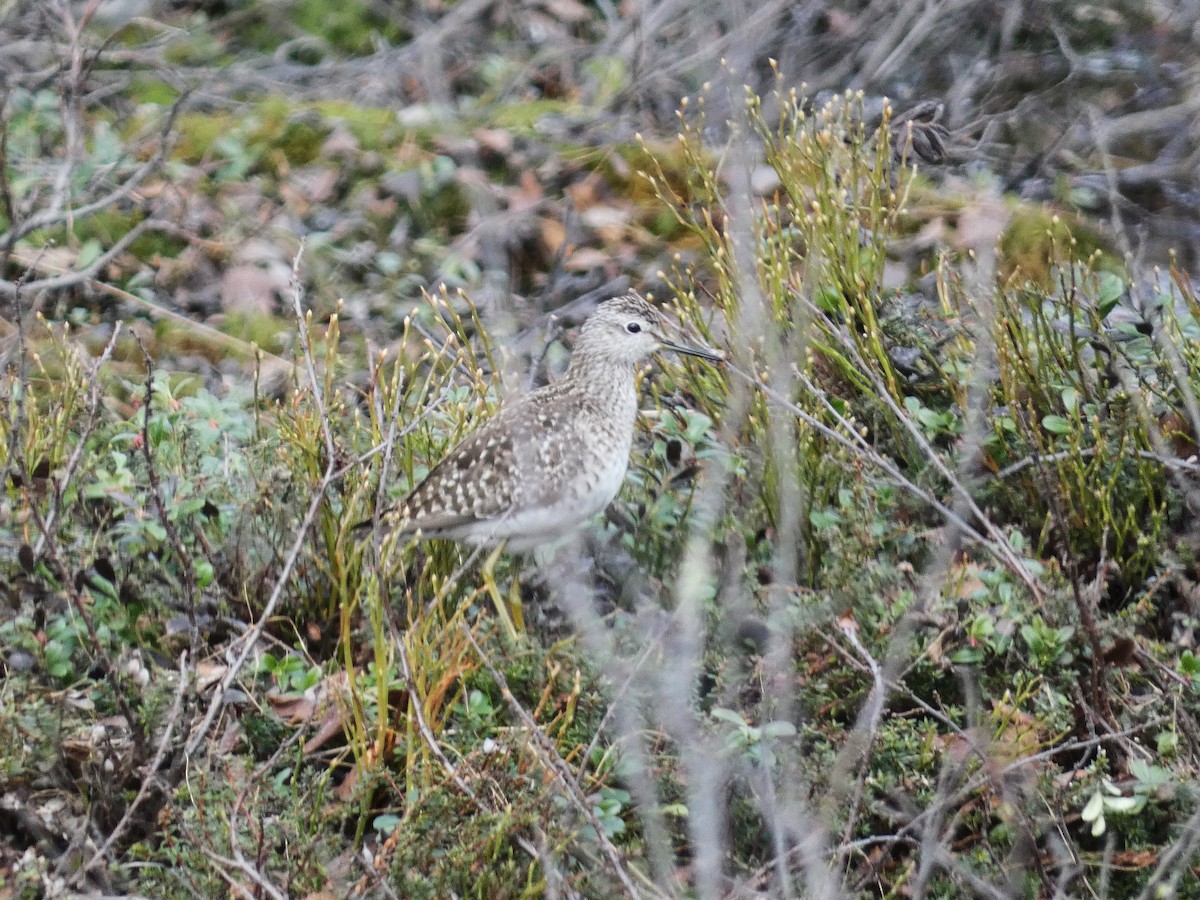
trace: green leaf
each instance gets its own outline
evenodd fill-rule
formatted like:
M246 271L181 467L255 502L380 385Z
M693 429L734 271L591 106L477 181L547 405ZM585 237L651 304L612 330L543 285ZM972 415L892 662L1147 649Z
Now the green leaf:
M1101 319L1105 318L1116 306L1125 292L1125 283L1120 277L1113 273L1107 272L1100 275L1100 281L1097 299L1097 306Z
M382 834L390 834L394 832L401 822L401 818L393 814L383 814L376 817L372 822L372 827L378 832Z
M793 723L786 721L778 720L766 723L761 727L761 732L764 737L790 737L796 735L796 729Z
M141 524L146 534L158 543L164 543L167 539L167 533L164 527L158 522L149 520L145 520Z
M80 270L84 269L97 259L103 253L103 248L99 240L93 238L88 240L83 243L77 255L75 264L76 268Z
M816 510L810 513L809 518L810 523L817 531L827 531L842 523L842 517L834 510L830 509L824 510Z
M1114 812L1126 812L1131 810L1138 806L1141 801L1137 798L1132 796L1128 797L1120 796L1122 797L1108 797L1104 798L1104 805L1107 810Z
M693 413L688 416L687 426L683 435L686 440L693 445L699 443L703 437L707 435L713 426L713 420L702 413Z
M1104 801L1103 795L1101 791L1097 790L1085 806L1081 813L1081 819L1086 822L1092 822L1103 815Z
M214 568L211 563L206 560L200 560L195 563L194 568L198 587L202 589L206 588L212 583L214 576Z
M1071 432L1072 428L1072 423L1064 417L1051 414L1043 417L1042 424L1046 430L1056 434L1067 434Z
M711 710L710 715L713 719L726 722L740 726L746 726L747 722L740 714L730 709L720 707L716 707Z
M982 648L978 647L964 647L955 652L951 658L954 663L960 665L980 665L984 660L984 652Z

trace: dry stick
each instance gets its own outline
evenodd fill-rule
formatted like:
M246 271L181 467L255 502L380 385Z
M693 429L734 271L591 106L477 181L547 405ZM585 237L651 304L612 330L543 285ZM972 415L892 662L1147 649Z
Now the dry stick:
M379 481L376 495L375 514L377 523L380 511L384 508L386 489L390 474L392 459L397 438L397 429L404 393L403 385L398 383L393 393L392 407L387 418L387 429L383 443L383 457L379 471ZM383 362L381 358L375 372L376 385L380 383ZM383 415L383 411L373 403L379 411L379 415Z
M839 421L852 437L847 436L826 424L775 391L759 378L732 365L727 365L729 370L752 385L773 403L785 409L832 441L857 454L882 471L896 484L934 509L950 523L977 542L999 561L1012 568L1036 596L1041 596L1040 586L1018 561L1011 562L1003 547L992 542L931 493L905 477L893 463L870 447L847 420L843 418L825 398L823 392L806 380L806 386Z
M105 860L110 849L128 827L134 813L145 799L151 786L158 783L158 771L167 754L175 728L180 722L183 697L188 684L187 671L188 656L186 650L179 655L178 683L172 705L166 719L166 726L158 744L154 758L146 769L146 775L133 800L126 808L122 816L105 841L95 852L89 861L77 870L67 881L68 885L79 885L84 875Z
M1096 137L1102 137L1107 144L1124 141L1130 138L1143 138L1148 134L1172 131L1194 121L1200 110L1200 91L1191 88L1181 103L1172 106L1146 110L1127 114L1113 119L1105 119Z
M1179 838L1160 858L1148 882L1136 900L1151 900L1155 898L1174 896L1176 887L1181 876L1190 868L1197 846L1200 842L1200 808L1199 806L1183 827L1183 831Z
M142 352L146 366L146 377L144 391L144 412L141 433L142 453L146 466L151 495L158 513L159 521L168 537L169 542L183 568L184 582L193 653L198 649L199 637L196 615L197 602L195 569L191 555L184 546L177 530L167 510L152 453L149 427L154 395L154 362L140 337L134 336Z
M579 788L575 784L567 767L552 746L547 748L549 741L533 718L514 696L503 673L497 668L483 649L466 623L460 620L458 624L460 630L472 646L481 662L495 681L510 709L526 729L533 746L540 751L539 756L572 801L577 810L592 828L603 852L626 893L630 898L637 898L641 895L624 866L619 853L606 833L598 817ZM650 886L657 896L657 889Z
M986 881L970 870L947 850L944 843L939 842L933 849L933 865L940 867L953 879L965 882L976 895L991 900L1010 900L1012 895L1000 889ZM923 893L914 891L914 896L921 897Z
M83 153L83 142L80 136L81 129L79 104L83 86L82 63L82 54L79 42L82 29L72 16L70 7L65 0L54 0L52 5L60 20L67 39L67 62L59 70L60 104L64 135L62 160L51 187L51 208L57 212L67 207L71 175L80 163ZM73 213L66 208L66 223L69 229L73 224Z
M137 716L120 687L118 670L100 638L91 617L91 612L84 602L84 592L74 586L73 579L67 577L68 586L66 592L76 612L85 626L92 649L103 664L105 677L111 680L115 700L130 729L138 759L145 759L145 738L141 729L142 720ZM58 546L41 513L38 504L30 503L29 509L35 524L44 539L45 552L49 555L58 576L69 576L72 570L62 560L58 551ZM24 482L31 485L32 478L25 461L22 457L18 462L18 469Z
M1149 732L1172 721L1172 716L1162 716L1110 735L1067 742L1005 764L1002 768L977 776L962 787L952 800L956 803L962 802L972 793L985 787L989 782L1006 777L1022 768L1048 762L1056 756L1066 753L1073 753L1097 748L1105 741L1114 738L1126 738ZM925 809L912 819L894 835L882 836L878 835L851 841L852 848L864 848L894 840L902 836L930 813ZM973 745L968 748L982 760L989 759L978 747Z
M625 783L639 809L651 879L655 884L668 882L673 878L676 867L668 833L659 805L659 800L653 779L647 774L653 768L647 762L642 737L643 726L638 702L620 703L620 697L633 686L638 667L661 645L670 623L669 619L663 622L663 630L651 635L642 657L630 668L623 657L615 650L612 636L594 607L584 581L567 568L551 570L550 589L582 641L585 654L596 662L608 681L621 684L616 697L605 711L605 722L612 713L616 715L616 731L624 748L621 758L627 769ZM602 721L581 760L576 786L582 791L582 778L592 750L599 741L604 725Z
M145 219L138 223L128 231L107 250L81 270L70 270L61 275L32 281L28 285L29 289L41 292L61 289L92 281L100 271L149 229L155 227L157 219ZM0 280L0 296L12 296L17 288L13 282Z
M887 679L886 685L889 690L904 695L906 699L922 709L925 713L964 740L969 740L968 732L951 719L945 712L930 705L899 679ZM870 669L858 658L844 649L834 638L816 627L813 631L821 637L846 664L861 671Z
M1042 599L1041 585L1029 572L1007 538L978 506L968 489L940 457L908 413L897 404L891 393L879 378L873 367L867 364L852 341L846 335L839 333L838 337L843 348L862 374L870 380L876 398L882 401L920 449L924 457L953 490L956 502L970 512L991 541L983 542L995 556L1025 583L1035 598ZM847 420L829 405L824 394L803 374L801 379L821 400L843 426L849 428L857 443L873 457L879 457ZM961 522L961 517L955 514L954 518ZM971 528L968 533L975 534Z
M359 457L359 463L365 462L381 451L385 455L380 467L373 520L373 528L378 541L380 517L387 508L386 495L395 443L414 431L423 419L441 406L448 398L453 386L448 383L443 388L438 397L423 406L417 414L404 428L397 430L404 393L398 384L394 393L392 407L388 420L387 432L381 444L368 451ZM381 419L384 414L376 404ZM380 372L376 369L376 378Z
M1162 314L1158 314L1152 333L1153 339L1167 365L1176 388L1179 392L1194 434L1200 434L1200 406L1185 365L1174 342L1169 340L1162 325ZM1120 193L1116 168L1108 148L1109 135L1094 108L1089 107L1090 123L1097 140L1109 193L1113 228L1126 258L1132 258L1133 254L1118 214ZM1146 411L1139 392L1130 394L1137 406L1137 412L1151 442L1160 456L1169 457L1169 449L1156 420ZM1192 483L1176 474L1173 480L1194 514L1200 510L1200 493ZM1153 314L1154 306L1138 303L1138 310L1148 321ZM1107 352L1111 355L1118 353L1115 344L1105 332L1104 337ZM1178 282L1178 273L1172 270L1172 275L1182 294L1191 288ZM1114 359L1114 367L1120 375L1123 385L1127 389L1126 378L1120 374L1124 368L1116 364Z
M248 900L261 900L261 894L249 891L246 887L236 882L226 869L237 869L245 875L263 892L272 900L289 900L286 894L266 880L264 876L239 853L237 858L229 859L210 850L204 852L209 860L218 864L213 870L229 885L231 889Z
M856 779L842 836L843 844L849 841L855 824L865 785L865 776L868 771L873 747L877 738L879 724L883 713L887 690L882 667L859 640L857 625L851 617L838 618L837 625L870 671L873 684L868 700L863 707L839 757L853 748L859 758L858 765L864 776Z
M151 301L100 281L92 281L90 287L118 298L123 301L140 306L148 312L152 318L170 320L185 326L191 331L200 332L217 343L247 354L252 354L254 349L250 343L242 339L224 333L202 322L192 319L181 313L163 307ZM280 368L290 366L290 362L275 354L257 348L257 352ZM0 295L4 294L11 282L0 281ZM20 289L22 283L18 283L16 288ZM44 287L46 282L38 282ZM27 269L32 267L32 262Z
M86 443L94 428L98 417L100 404L100 369L110 358L113 352L122 327L122 323L119 319L114 325L113 332L100 355L95 361L91 369L87 419L82 427L80 435L63 471L59 483L64 487L69 484L82 458ZM62 490L55 494L56 502L46 516L47 529L52 529L61 507ZM40 536L35 547L35 553L41 551L44 537Z
M241 638L242 645L219 684L203 720L195 730L184 752L189 759L196 753L212 725L228 691L252 652L279 602L302 553L304 544L329 487L339 478L358 465L356 460L340 471L336 466L336 455L328 451L325 470L282 566L274 588L258 620ZM297 323L314 394L319 397L321 388L315 378L315 366L307 337L305 316L300 311L300 300L297 274L303 248L303 242L293 261L294 310L298 312ZM328 423L323 415L322 427L328 437Z
M1068 566L1074 604L1082 627L1092 652L1087 672L1089 692L1093 703L1110 732L1116 727L1117 722L1112 710L1107 677L1108 665L1103 651L1102 638L1095 613L1099 597L1092 598L1085 595L1079 584L1079 576L1076 566ZM1110 341L1108 341L1112 370L1120 381L1128 396L1134 398L1133 407L1152 443L1160 450L1166 450L1162 435L1144 403L1139 400L1140 394L1135 374ZM1046 490L1046 497L1054 519L1063 534L1071 534L1065 526L1067 518L1055 491ZM1118 744L1112 744L1115 760L1119 767L1124 767L1126 750ZM1048 485L1052 479L1046 465L1039 463L1038 471ZM1102 556L1098 570L1098 577L1102 577L1106 562ZM1185 490L1185 495L1190 496L1190 491Z
M72 587L68 593L89 634L93 649L105 665L106 677L113 679L113 690L116 701L129 726L139 758L145 758L144 739L140 729L140 721L127 701L117 682L118 674L101 642L79 591ZM25 411L25 395L28 387L26 341L21 311L18 302L17 317L18 342L20 353L19 390L17 401L17 414L12 424L8 457L5 464L4 479L6 483L14 460ZM57 571L66 575L69 571L60 558L51 528L52 519L43 519L38 504L32 503L29 508L39 531L38 548L49 553ZM26 484L32 483L25 459L19 458L17 465ZM77 458L74 454L68 467L69 473L77 463ZM86 436L77 445L75 453L80 453ZM112 341L104 353L111 353ZM94 416L89 422L89 431L94 422Z
M958 761L946 760L939 775L939 783L932 802L926 808L928 824L923 829L919 845L920 851L916 875L911 890L911 896L918 898L925 898L929 880L933 877L946 842L954 832L966 811L962 804L955 803L950 789L952 780L958 780L964 774L966 767L965 760Z
M994 473L993 479L1000 480L1016 474L1032 465L1042 463L1054 463L1076 457L1090 458L1098 452L1094 446L1073 451L1065 451L1045 454L1035 452ZM1179 459L1149 451L1133 451L1128 455L1158 463L1167 468L1200 476L1200 463L1189 460Z
M424 715L421 699L418 695L406 646L393 618L390 614L388 621L401 665L401 672L409 699L410 705L417 723L418 731L429 750L456 785L476 806L481 812L488 813L494 812L471 788L463 779L458 770L445 755L438 742Z
M10 253L17 241L35 231L65 223L108 208L129 198L140 184L163 164L171 145L167 139L182 109L185 93L171 107L161 130L159 148L149 159L135 170L120 185L101 197L70 210L64 211L65 201L14 226L7 233L0 233L0 253ZM10 282L0 281L0 292L6 292ZM5 200L8 211L12 210L11 201ZM6 176L3 183L6 188L8 183ZM9 216L9 223L17 221Z
M886 32L873 41L874 46L868 58L864 61L850 87L855 88L865 84L876 84L887 78L894 69L902 64L914 44L926 36L943 13L941 7L944 3L925 0L910 0L899 9L890 10L887 18L891 20Z
M614 692L588 746L580 757L581 763L575 779L576 786L581 789L586 772L587 764L598 745L607 723L633 685L635 676L640 673L654 652L660 650L667 626L665 622L663 629L648 639L642 652L625 674L620 684ZM606 672L610 677L612 673Z
M239 791L229 816L229 824L228 829L230 846L234 859L238 861L243 871L252 872L256 882L262 884L265 878L258 867L251 866L246 860L238 844L238 828L237 824L243 805L251 787L257 788L266 774L274 767L285 751L294 745L298 744L304 732L302 728L297 728L289 738L281 743L268 759L258 766L247 780L246 785ZM311 720L316 711L315 705L307 718ZM209 857L216 857L211 852Z
M9 432L7 450L3 469L0 473L0 488L5 487L9 484L13 465L18 453L21 435L25 425L27 396L29 389L28 362L28 343L24 325L24 315L20 301L20 291L14 296L15 322L17 334L17 357L18 361L16 381L16 389L10 395L9 400L15 403L15 414L8 415ZM7 262L7 253L0 252L0 262ZM24 276L17 281L19 287L23 284Z
M425 718L420 697L417 692L410 660L400 632L393 617L388 615L388 622L399 657L407 694L418 726L418 731L427 747L459 789L469 798L479 811L485 814L492 814L496 811L475 792L470 787L462 777L458 770L441 749L436 736ZM518 845L534 860L542 859L543 855L535 846L522 836L516 834L514 838Z
M689 519L689 530L674 590L679 631L672 649L673 668L664 679L662 724L682 749L681 760L687 785L688 827L693 850L695 891L699 897L719 897L725 887L727 846L725 823L726 810L719 802L727 776L723 755L709 744L698 725L692 692L700 671L704 640L704 596L714 576L712 549L732 467L706 464ZM763 337L766 360L785 380L784 393L792 386L791 370L783 362L786 350L803 353L803 348L785 348L779 330L771 327L773 309L754 274L758 266L753 250L758 241L753 229L755 198L749 175L753 161L747 157L747 144L741 135L749 126L735 122L733 134L723 150L732 184L722 201L727 222L725 235L731 281L738 293L735 335ZM780 479L777 545L787 548L772 559L773 580L778 584L795 581L795 553L803 498L795 480ZM771 775L765 772L767 807L762 811L775 847L777 890L784 899L792 896L791 879L784 865L787 834ZM770 451L783 470L795 469L796 446L792 430L773 417L767 435ZM729 445L734 442L752 401L751 391L732 384L723 429ZM827 895L829 883L822 864L807 867L811 892ZM744 108L731 84L727 72L725 84L732 110ZM814 843L825 843L824 828L806 828ZM797 331L803 344L806 331L799 315ZM735 355L750 361L740 342ZM813 883L814 875L825 882Z
M998 770L986 770L965 783L946 803L953 806L963 804L973 794L1025 767L1047 762L1059 754L1092 749L1111 739L1129 737L1147 732L1171 721L1170 717L1164 716L1113 734L1070 742L1015 760ZM928 807L907 821L894 835L882 836L878 835L853 841L845 849L864 849L879 845L892 845L905 841L914 841L910 834L923 826L934 813L933 807ZM886 864L890 854L885 853L872 862L871 870L860 881L860 886L872 872L877 871ZM983 761L988 758L984 752L970 743L971 750Z
M10 122L8 114L8 103L10 91L0 86L0 202L5 222L14 222L17 217L13 197L10 177L9 152ZM0 241L0 271L7 270L12 244Z

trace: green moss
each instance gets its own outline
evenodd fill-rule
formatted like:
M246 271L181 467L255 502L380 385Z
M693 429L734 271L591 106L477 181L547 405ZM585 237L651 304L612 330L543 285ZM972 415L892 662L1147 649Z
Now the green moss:
M394 110L359 106L343 101L323 101L313 105L325 118L338 120L349 130L363 150L382 151L396 144L407 134L397 121Z
M163 79L155 78L140 74L133 77L127 92L128 97L136 103L149 103L164 106L170 106L181 96L178 89Z
M243 121L226 112L196 112L182 114L177 120L176 132L178 136L173 155L185 163L198 164L211 153L216 142L233 134Z
M508 129L518 132L530 132L545 115L561 115L577 108L577 104L567 101L548 99L540 99L496 107L488 111L490 124L494 127Z
M239 177L264 167L275 172L283 166L304 166L317 158L331 127L318 110L298 106L280 98L271 98L256 105L251 114L235 119L226 113L191 113L180 117L176 156L186 162L195 163L215 153L229 160L232 167L231 176Z
M273 315L258 313L236 313L224 317L219 327L222 332L250 343L254 343L271 353L283 352L288 339L294 332L295 327L294 322Z
M258 149L262 157L269 159L274 154L279 152L290 165L304 165L315 159L328 130L318 113L293 104L283 98L271 97L256 106L254 124L247 132L247 145Z
M506 807L495 812L483 812L455 792L442 788L417 798L397 827L399 832L390 868L392 883L402 897L435 899L455 895L484 900L491 897L540 898L546 894L544 870L517 842L517 838L539 835L553 858L558 857L573 840L572 832L564 831L553 804L547 803L540 779L529 779L510 771L489 771L490 796L503 797Z
M163 49L164 60L169 64L180 66L205 65L219 65L229 60L225 55L226 48L212 31L203 23L188 23L192 26L187 29L187 39L174 42Z
M1091 225L1072 215L1043 208L1020 205L1014 210L1012 220L1000 240L1000 265L1002 278L1017 274L1021 282L1029 282L1045 290L1056 289L1055 273L1060 260L1067 255L1075 259L1090 259L1095 251L1102 253L1094 265L1101 270L1121 272L1120 259L1103 235Z
M294 6L295 23L301 28L325 41L335 50L355 55L366 55L373 52L377 42L381 39L390 43L401 43L408 36L400 26L401 17L385 15L376 5L356 0L347 0L334 4L321 0L302 0Z

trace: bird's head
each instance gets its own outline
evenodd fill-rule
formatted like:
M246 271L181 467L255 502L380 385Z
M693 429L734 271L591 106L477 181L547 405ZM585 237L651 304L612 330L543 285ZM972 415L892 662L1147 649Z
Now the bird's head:
M611 359L634 366L661 348L714 361L724 359L717 351L687 345L671 339L666 318L638 294L631 293L602 302L583 325L575 349L575 353Z

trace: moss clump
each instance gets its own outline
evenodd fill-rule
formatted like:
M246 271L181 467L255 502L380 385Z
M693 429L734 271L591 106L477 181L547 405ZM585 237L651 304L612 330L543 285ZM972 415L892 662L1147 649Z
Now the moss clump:
M400 24L404 17L386 14L376 4L355 0L345 0L336 4L330 4L324 0L301 0L294 8L295 23L303 30L324 40L335 50L354 55L366 55L372 53L380 40L395 44L407 40L407 34Z
M1020 206L1013 210L1012 219L1000 242L1000 275L1004 278L1016 277L1044 290L1054 290L1057 286L1058 262L1066 255L1076 259L1091 259L1098 250L1101 255L1094 263L1100 268L1119 272L1119 258L1098 230L1072 215L1035 207Z
M487 796L504 798L505 807L495 812L483 811L448 788L427 792L408 808L387 842L395 852L390 861L390 880L401 896L426 900L454 896L485 900L496 897L536 899L546 895L545 874L539 861L531 858L523 843L535 842L549 851L551 859L560 859L574 839L574 832L564 829L554 804L547 804L541 779L522 776L502 761L487 771Z

